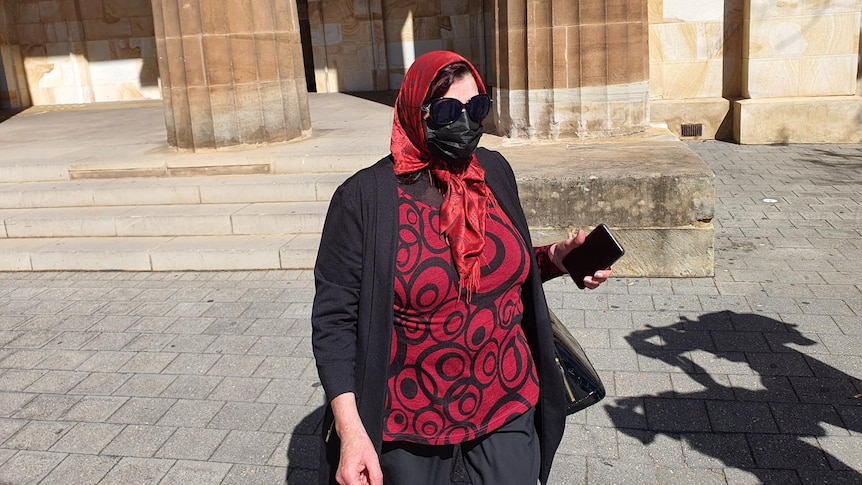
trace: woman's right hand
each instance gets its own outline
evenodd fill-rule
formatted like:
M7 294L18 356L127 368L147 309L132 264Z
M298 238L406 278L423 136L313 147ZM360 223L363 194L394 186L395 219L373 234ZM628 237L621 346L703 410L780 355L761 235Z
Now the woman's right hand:
M341 454L338 469L336 473L336 481L342 485L382 485L382 472L380 468L378 457L372 442L362 428L362 433L341 437Z
M336 428L341 444L340 451L340 459L335 478L340 485L382 485L383 479L378 456L359 416L355 400L355 395L351 393L345 393L334 398L331 403L335 418Z

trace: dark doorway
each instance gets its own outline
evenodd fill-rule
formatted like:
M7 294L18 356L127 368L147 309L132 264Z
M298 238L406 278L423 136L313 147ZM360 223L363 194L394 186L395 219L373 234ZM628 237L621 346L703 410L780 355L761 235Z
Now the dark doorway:
M309 16L308 11L308 0L297 0L297 4L301 41L307 88L307 92L316 92L316 83L315 79L311 33Z

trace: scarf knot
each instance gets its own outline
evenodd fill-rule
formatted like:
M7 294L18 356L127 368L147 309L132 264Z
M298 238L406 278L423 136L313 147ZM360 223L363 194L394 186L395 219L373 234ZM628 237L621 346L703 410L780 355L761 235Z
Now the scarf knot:
M486 89L475 67L460 55L447 51L435 51L423 55L416 59L407 72L396 100L390 147L396 176L418 171L429 167L434 178L440 182L444 195L440 211L440 231L450 246L453 262L459 277L458 288L459 296L465 294L468 302L478 289L481 273L480 257L485 247L485 226L490 192L485 182L485 171L479 165L474 154L465 168L456 172L449 170L439 161L433 159L427 146L421 108L432 82L442 68L457 62L463 62L468 65L475 79L480 93L485 93Z

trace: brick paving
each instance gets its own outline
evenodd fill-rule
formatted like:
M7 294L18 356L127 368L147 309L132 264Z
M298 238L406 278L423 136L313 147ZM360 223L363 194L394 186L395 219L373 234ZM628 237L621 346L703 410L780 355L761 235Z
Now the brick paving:
M584 293L562 278L546 284L550 304L582 342L606 382L608 399L570 418L552 476L552 484L645 484L862 483L862 207L862 145L738 146L717 141L689 144L716 171L716 277L697 279L616 278L595 292ZM311 356L309 315L314 282L310 271L152 273L100 272L0 273L0 483L127 484L313 484L323 396Z

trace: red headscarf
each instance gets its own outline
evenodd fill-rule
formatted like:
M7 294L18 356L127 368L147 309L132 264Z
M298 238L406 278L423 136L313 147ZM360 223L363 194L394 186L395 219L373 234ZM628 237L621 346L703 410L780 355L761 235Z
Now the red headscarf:
M435 51L423 55L416 59L407 72L395 103L395 111L390 146L396 175L411 173L429 167L433 175L445 189L440 216L440 229L451 248L453 260L459 275L459 292L465 289L468 301L478 288L480 276L479 257L484 249L485 239L485 224L489 191L484 181L485 171L479 166L474 154L466 168L456 173L448 170L446 164L431 155L426 142L425 128L421 108L432 82L442 68L457 62L465 62L470 68L480 93L487 92L484 84L474 66L461 56L450 51Z

